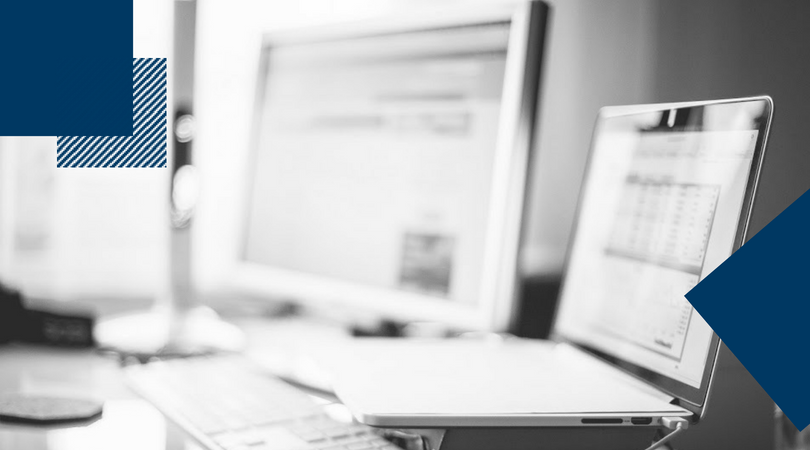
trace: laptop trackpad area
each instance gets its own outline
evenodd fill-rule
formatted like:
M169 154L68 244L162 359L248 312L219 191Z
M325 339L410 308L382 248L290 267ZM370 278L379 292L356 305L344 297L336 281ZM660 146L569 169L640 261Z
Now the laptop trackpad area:
M337 394L359 421L372 425L397 427L442 426L563 426L580 424L583 417L663 416L668 415L689 416L689 411L669 403L670 398L595 358L567 345L550 342L518 339L493 342L478 340L393 340L372 339L358 342L352 357L335 370Z

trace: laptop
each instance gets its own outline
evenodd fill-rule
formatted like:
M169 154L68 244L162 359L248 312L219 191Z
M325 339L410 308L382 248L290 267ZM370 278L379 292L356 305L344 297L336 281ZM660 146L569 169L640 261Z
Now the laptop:
M551 338L548 342L517 339L377 340L357 342L348 363L336 369L335 390L359 422L382 427L424 428L476 427L661 426L676 420L698 421L706 412L720 339L683 296L745 242L772 115L772 101L768 96L714 101L603 108L596 124Z

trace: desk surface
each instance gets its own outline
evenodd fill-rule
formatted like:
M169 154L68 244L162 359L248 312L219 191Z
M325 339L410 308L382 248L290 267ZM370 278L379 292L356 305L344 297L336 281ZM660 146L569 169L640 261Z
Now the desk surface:
M189 450L200 448L178 428L167 420L153 407L130 391L124 383L122 371L117 361L88 350L55 349L41 346L13 344L0 346L0 392L88 397L105 401L103 416L95 422L69 427L14 425L0 422L0 450L14 449L149 450ZM728 370L719 372L713 394L713 412L697 427L679 439L677 446L687 448L773 448L773 402L741 365L731 366L720 361L719 368ZM325 340L335 345L342 340L340 330L309 330L306 324L285 323L268 327L266 321L254 320L240 324L248 335L250 344L247 350L271 366L276 365L272 357L284 355L284 351L310 352L313 348L322 347ZM308 337L294 340L290 349L288 334ZM778 448L783 448L785 437L780 435ZM303 367L312 367L305 359Z
M21 425L0 422L0 450L13 449L38 450L42 449L121 450L187 450L199 448L183 431L169 421L150 404L136 395L126 386L121 368L116 359L103 356L92 350L60 349L34 345L8 344L0 346L0 393L7 392L97 399L104 401L104 410L101 418L93 422L68 427ZM315 386L328 385L328 380L319 379L319 371L310 360L299 356L316 355L348 338L344 330L309 321L248 319L236 321L249 337L246 352L274 372L303 379Z
M101 356L90 350L54 349L36 346L12 344L0 346L0 392L10 392L91 398L104 400L104 409L102 417L94 422L67 427L23 425L11 424L0 422L0 449L60 449L105 450L110 449L167 450L192 448L192 442L187 442L182 432L171 424L151 405L135 396L125 385L119 364L115 360Z

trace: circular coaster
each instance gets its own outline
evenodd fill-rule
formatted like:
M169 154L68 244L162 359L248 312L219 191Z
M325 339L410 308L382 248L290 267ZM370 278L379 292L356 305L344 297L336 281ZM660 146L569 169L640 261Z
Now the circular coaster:
M52 397L17 394L0 394L0 420L14 422L37 423L59 423L89 420L97 417L102 413L103 403L94 400Z

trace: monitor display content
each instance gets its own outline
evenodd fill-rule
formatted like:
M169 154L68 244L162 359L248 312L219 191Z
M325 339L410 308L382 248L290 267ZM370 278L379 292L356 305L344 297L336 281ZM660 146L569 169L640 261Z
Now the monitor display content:
M488 208L509 31L508 22L485 25L279 47L270 54L260 137L245 253L246 260L285 269L391 289L417 292L448 301L477 302L477 281L481 276Z
M372 19L363 22L272 32L264 36L257 88L252 151L247 171L241 246L232 282L246 291L303 305L312 312L345 322L383 318L400 322L427 321L461 329L504 331L514 322L517 260L540 77L548 6L535 1L438 9L430 14Z
M291 270L392 289L412 291L451 301L476 302L477 281L481 276L491 176L496 145L500 101L509 31L508 22L488 25L281 47L270 54L258 154L245 253L246 260Z
M764 114L762 102L752 102L749 108L736 104L718 105L604 119L597 131L577 225L556 326L558 331L573 340L697 389L701 387L713 332L683 296L730 255L734 249L749 184L759 136L759 118Z

